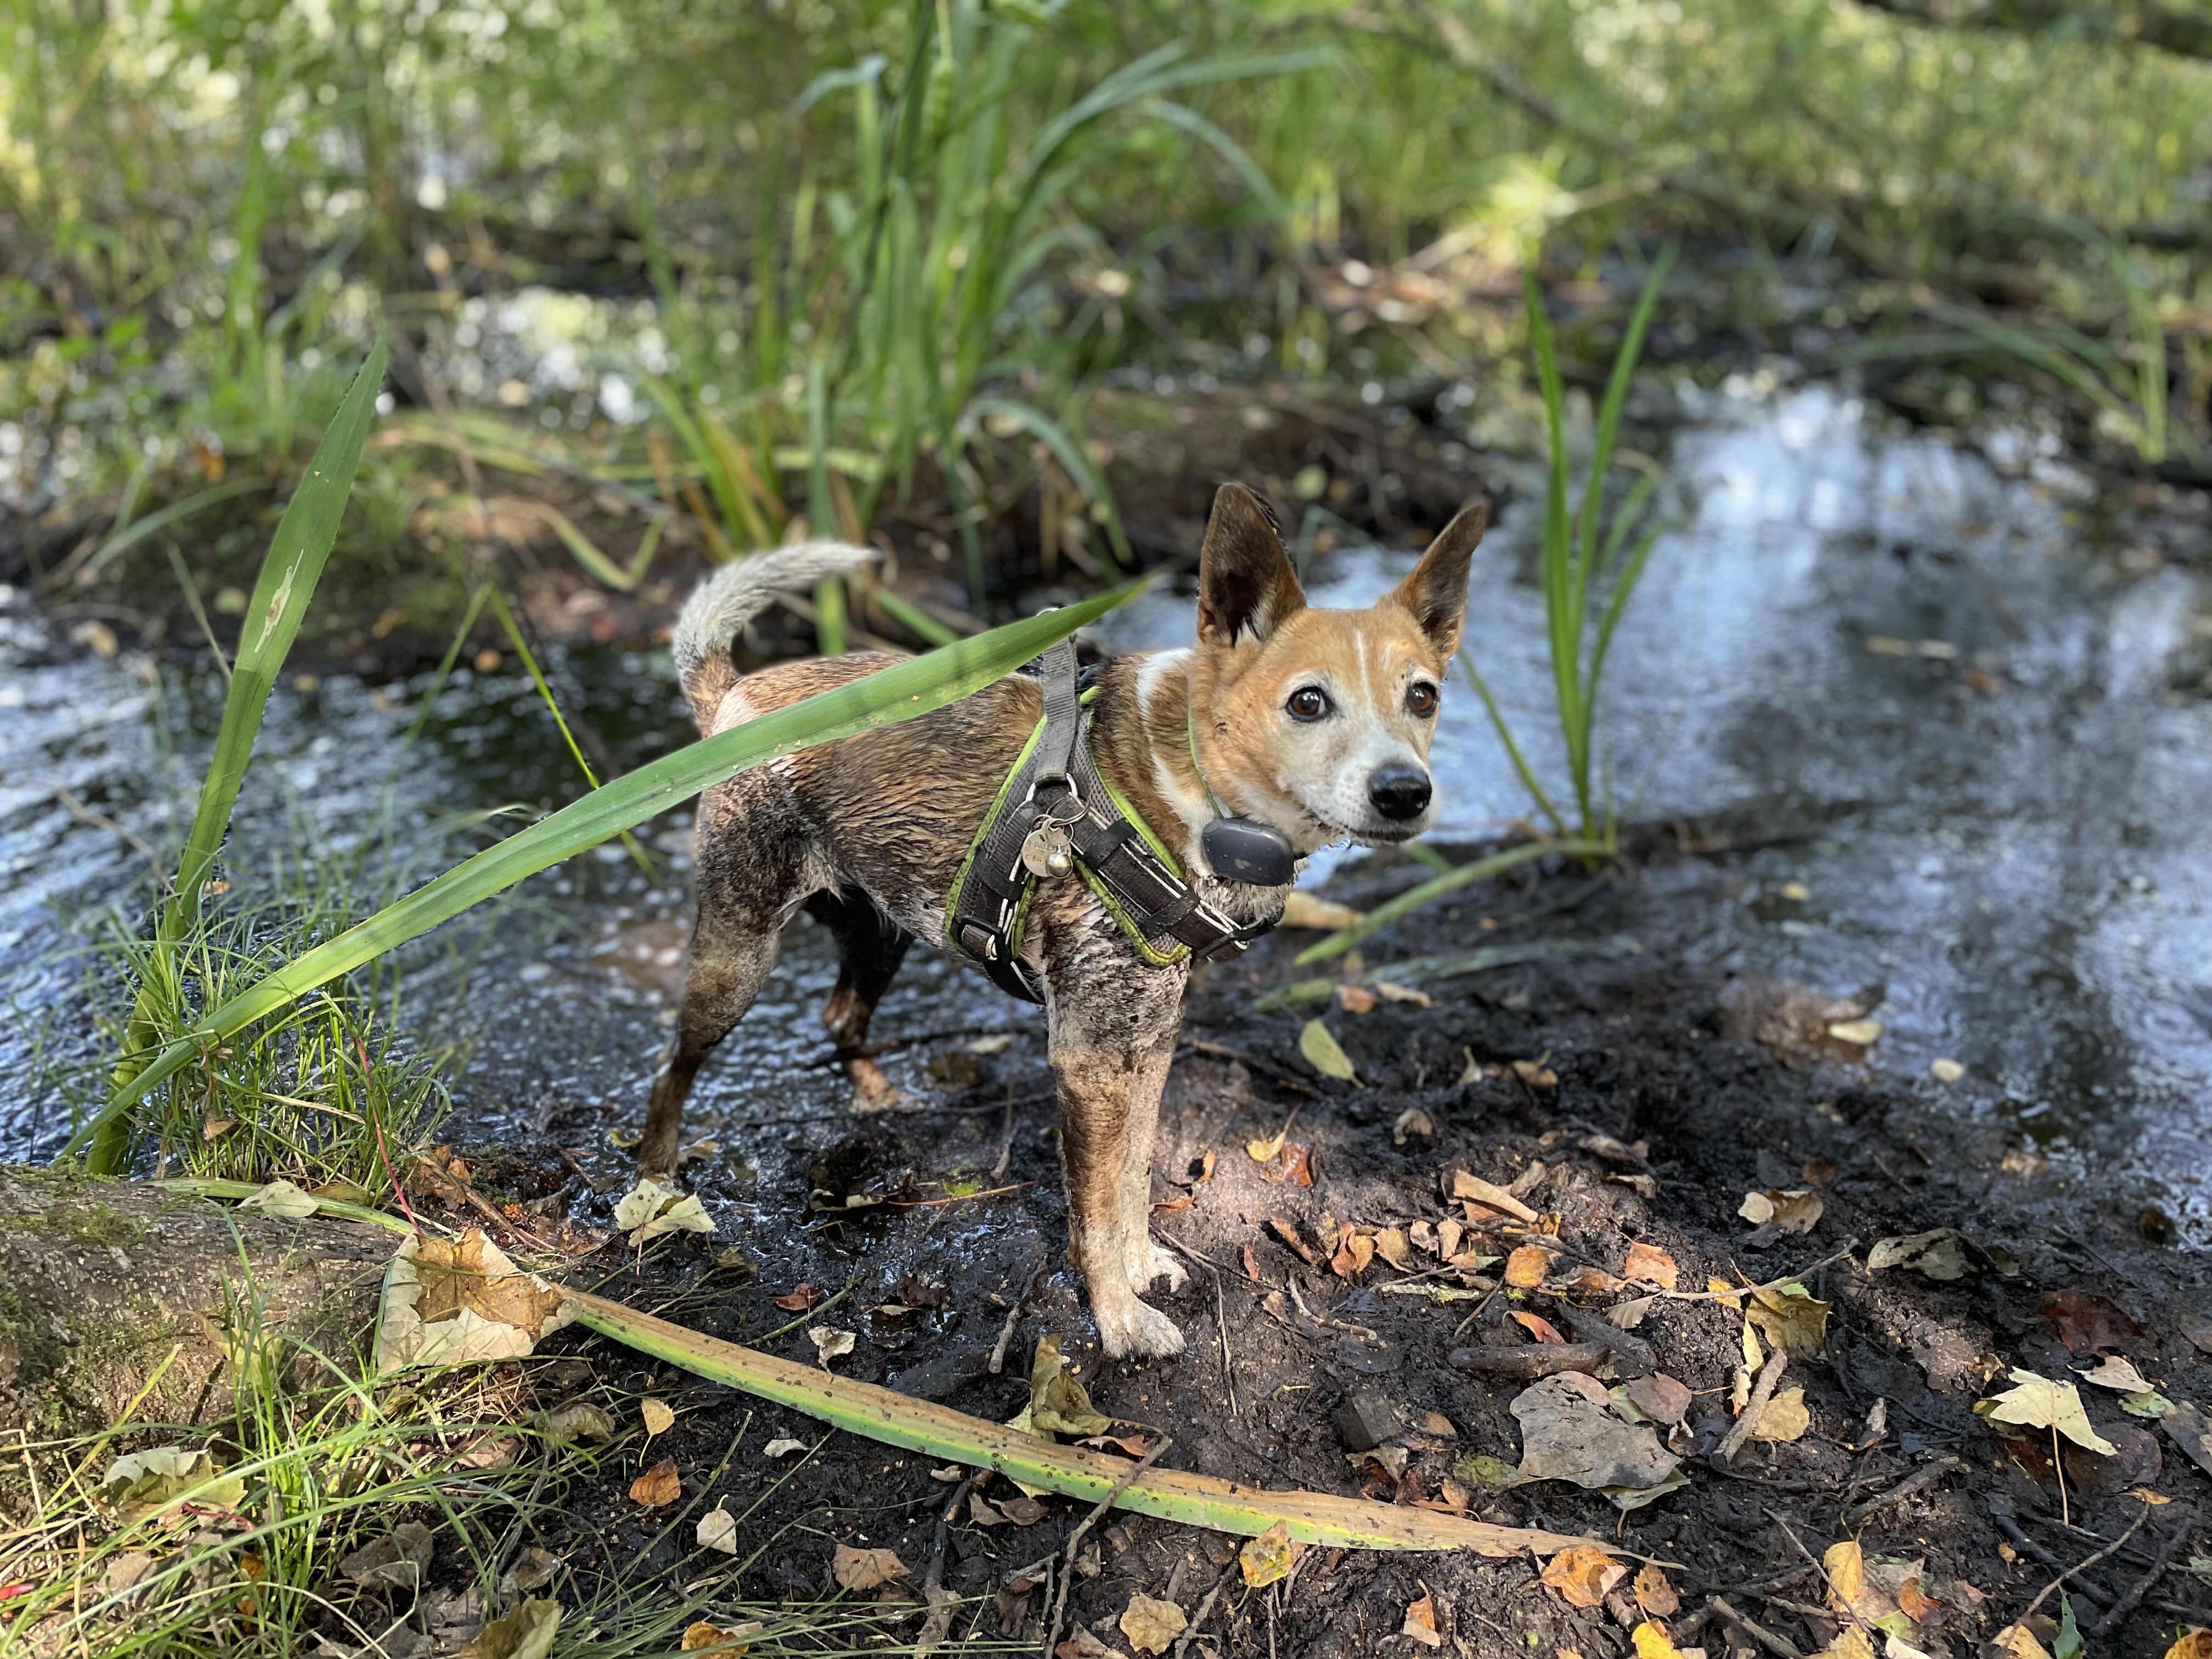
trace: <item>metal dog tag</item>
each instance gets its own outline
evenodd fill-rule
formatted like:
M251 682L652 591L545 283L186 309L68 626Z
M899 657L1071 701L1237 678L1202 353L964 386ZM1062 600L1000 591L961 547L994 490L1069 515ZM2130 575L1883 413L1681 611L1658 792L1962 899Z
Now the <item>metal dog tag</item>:
M1042 880L1055 879L1069 874L1073 868L1071 839L1066 829L1055 822L1045 821L1031 830L1023 842L1021 854L1023 865L1031 876Z

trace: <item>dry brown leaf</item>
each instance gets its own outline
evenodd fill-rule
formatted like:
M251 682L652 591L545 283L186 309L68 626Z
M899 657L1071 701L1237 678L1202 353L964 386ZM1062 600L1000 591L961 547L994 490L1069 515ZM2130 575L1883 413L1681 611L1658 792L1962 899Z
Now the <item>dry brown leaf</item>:
M1565 1344L1566 1339L1549 1322L1535 1313L1516 1310L1509 1315L1511 1319L1521 1325L1540 1344Z
M817 1352L817 1364L827 1371L830 1360L850 1355L855 1349L856 1334L849 1330L835 1328L816 1326L806 1332Z
M657 1398L648 1397L641 1401L641 1415L649 1439L666 1431L674 1424L676 1413L665 1402Z
M1786 1443L1799 1440L1809 1427L1809 1413L1804 1403L1802 1387L1792 1387L1778 1393L1768 1401L1749 1438L1765 1442Z
M1507 1258L1504 1272L1504 1280L1507 1285L1517 1288L1534 1288L1542 1284L1550 1263L1550 1254L1537 1245L1523 1245L1514 1249Z
M1536 1223L1539 1214L1509 1189L1462 1170L1452 1170L1450 1196L1455 1200L1471 1200L1526 1223Z
M1775 1234L1808 1234L1820 1218L1825 1208L1824 1200L1816 1194L1802 1189L1773 1189L1747 1193L1737 1212L1742 1218Z
M1609 1591L1628 1573L1627 1566L1592 1545L1576 1545L1554 1555L1540 1574L1541 1582L1575 1607L1589 1608L1601 1605Z
M1431 1596L1425 1594L1408 1607L1400 1633L1431 1649L1441 1648L1444 1640L1438 1630Z
M1060 1434L1074 1437L1102 1434L1112 1427L1112 1421L1097 1412L1082 1384L1068 1370L1057 1334L1040 1336L1034 1352L1030 1382L1030 1391L1027 1426L1032 1432Z
M854 1592L864 1592L909 1576L910 1571L892 1549L879 1547L863 1548L841 1543L835 1547L831 1577L840 1588Z
M1632 1380L1624 1386L1630 1400L1655 1421L1671 1425L1682 1421L1694 1397L1692 1391L1677 1379L1662 1371Z
M1404 1231L1395 1227L1377 1231L1373 1240L1375 1252L1394 1268L1402 1272L1410 1271L1412 1260L1407 1237Z
M1318 1266L1319 1256L1302 1238L1295 1223L1287 1218L1275 1216L1269 1218L1269 1229L1310 1266Z
M419 1365L519 1358L531 1353L537 1340L569 1320L561 1293L541 1278L520 1271L479 1229L471 1228L456 1242L410 1235L386 1267L379 1312L375 1364L380 1373Z
M1512 1071L1525 1084L1532 1087L1555 1087L1559 1080L1555 1071L1540 1060L1515 1060L1510 1063Z
M1188 1620L1181 1607L1173 1601L1156 1599L1134 1592L1117 1626L1139 1654L1162 1654L1187 1627Z
M700 1547L731 1554L737 1553L735 1518L726 1508L718 1506L701 1517L696 1528L696 1542Z
M774 1306L789 1312L805 1312L814 1307L822 1298L823 1293L810 1283L802 1281L792 1292L771 1299Z
M2069 1291L2048 1291L2039 1300L2037 1311L2069 1352L2076 1355L2129 1348L2142 1340L2143 1333L2131 1316L2108 1298L2094 1293Z
M1247 1586L1258 1589L1287 1577L1304 1547L1289 1539L1286 1522L1279 1522L1246 1541L1238 1551L1241 1574Z
M1363 1015L1372 1012L1380 1003L1381 1000L1374 991L1352 981L1344 981L1336 987L1336 1000L1340 1010L1356 1015Z
M1680 1609L1680 1600L1662 1571L1655 1564L1647 1563L1638 1571L1633 1583L1633 1592L1638 1606L1648 1615L1656 1619L1672 1618Z
M1108 1645L1088 1630L1079 1626L1072 1636L1060 1644L1054 1650L1054 1659L1122 1659L1117 1650Z
M1679 1469L1680 1459L1663 1449L1651 1427L1626 1423L1610 1409L1612 1402L1604 1386L1585 1376L1569 1371L1542 1379L1516 1397L1508 1407L1522 1425L1523 1452L1518 1473L1530 1479L1559 1479L1588 1488L1626 1487L1642 1491L1657 1486Z
M1668 1290L1677 1289L1679 1282L1679 1268L1669 1253L1644 1241L1632 1241L1630 1245L1622 1276L1629 1281L1649 1284Z
M661 1507L674 1502L682 1491L679 1471L675 1460L667 1457L633 1480L629 1493L633 1500L648 1508Z
M680 1651L709 1651L724 1656L724 1659L738 1659L749 1650L750 1639L763 1628L758 1621L751 1621L726 1630L704 1620L692 1623L684 1631L680 1644Z
M1435 1133L1434 1121L1425 1111L1419 1108L1408 1108L1401 1114L1393 1125L1392 1139L1394 1146L1403 1146L1410 1136L1417 1135L1431 1139Z
M1374 987L1383 1001L1426 1009L1435 1007L1434 1000L1425 993L1388 980L1377 980Z

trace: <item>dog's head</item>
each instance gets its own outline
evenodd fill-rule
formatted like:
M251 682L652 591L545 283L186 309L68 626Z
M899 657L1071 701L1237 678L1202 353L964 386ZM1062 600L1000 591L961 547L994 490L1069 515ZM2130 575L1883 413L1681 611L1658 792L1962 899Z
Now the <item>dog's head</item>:
M1489 523L1486 505L1464 508L1429 546L1413 573L1371 607L1357 611L1309 608L1272 516L1253 492L1233 483L1218 489L1202 547L1193 695L1208 779L1227 802L1285 830L1303 853L1345 837L1368 845L1402 843L1428 827L1434 792L1427 763L1448 664L1459 641L1471 555Z

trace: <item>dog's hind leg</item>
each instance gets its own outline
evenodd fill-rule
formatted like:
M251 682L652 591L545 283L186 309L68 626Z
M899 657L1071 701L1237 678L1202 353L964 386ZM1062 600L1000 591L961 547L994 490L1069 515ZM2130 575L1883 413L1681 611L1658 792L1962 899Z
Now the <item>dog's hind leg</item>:
M874 1008L896 973L913 937L888 917L864 893L825 891L815 893L805 902L806 912L831 932L841 951L841 974L821 1016L854 1087L854 1107L863 1113L889 1109L902 1103L902 1096L865 1049Z
M739 914L713 908L702 899L698 929L692 944L684 999L672 1042L654 1081L646 1125L637 1152L641 1176L667 1181L675 1175L684 1105L701 1064L744 1016L774 968L780 943L780 915L756 914L750 906Z

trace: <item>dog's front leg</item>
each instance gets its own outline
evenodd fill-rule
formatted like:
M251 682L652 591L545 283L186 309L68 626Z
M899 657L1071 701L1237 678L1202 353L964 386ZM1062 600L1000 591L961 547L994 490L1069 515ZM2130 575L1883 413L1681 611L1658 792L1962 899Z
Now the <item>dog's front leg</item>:
M1183 1336L1170 1319L1139 1299L1138 1291L1155 1276L1148 1231L1149 1162L1161 1096L1179 1027L1184 969L1148 967L1137 959L1108 923L1103 932L1082 928L1066 949L1048 951L1047 978L1051 1057L1058 1079L1061 1114L1061 1152L1069 1203L1071 1255L1087 1280L1103 1346L1114 1357L1167 1355L1182 1351Z

